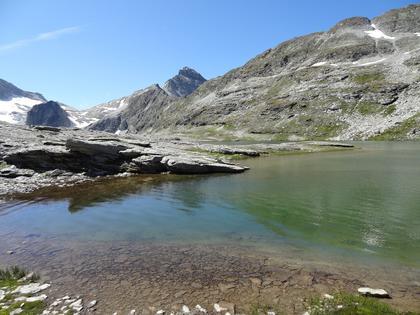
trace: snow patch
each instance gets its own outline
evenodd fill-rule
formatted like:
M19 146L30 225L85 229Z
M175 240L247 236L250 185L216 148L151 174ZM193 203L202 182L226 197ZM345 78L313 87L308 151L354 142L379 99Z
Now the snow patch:
M0 121L3 121L14 124L24 124L26 120L27 113L33 106L44 102L42 101L24 97L15 97L10 100L6 101L0 101Z
M369 35L371 37L377 39L381 39L381 38L390 40L394 40L395 38L396 37L392 37L385 34L374 25L376 24L371 24L371 26L375 29L371 31L365 31L365 33Z
M420 32L416 33L413 33L416 35L420 37Z
M318 67L322 66L327 65L327 62L325 61L321 61L323 62L318 62L312 65L312 67Z
M384 62L387 58L385 58L378 60L374 61L361 64L358 64L358 66L367 66L377 64Z

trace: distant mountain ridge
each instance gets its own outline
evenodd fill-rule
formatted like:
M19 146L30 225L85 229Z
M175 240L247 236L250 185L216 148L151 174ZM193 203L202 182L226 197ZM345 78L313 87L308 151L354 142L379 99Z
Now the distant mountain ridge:
M156 84L125 97L105 103L84 111L79 111L64 109L73 116L68 118L81 128L89 124L88 128L116 133L120 132L175 134L222 139L242 138L276 140L331 139L337 140L366 139L420 139L420 4L399 8L372 19L365 17L352 17L339 22L327 31L314 33L291 39L265 51L242 66L232 70L221 76L207 81L195 70L185 67L161 87ZM0 119L14 117L8 112L1 117L4 100L0 105ZM30 102L42 102L32 98Z
M99 105L87 111L86 117L96 117L101 119L89 126L89 129L113 132L139 132L143 130L153 129L158 122L160 116L169 104L177 99L187 96L194 92L198 87L206 81L204 77L196 71L188 67L183 67L174 77L165 82L163 89L157 83L145 89L134 92L132 95Z

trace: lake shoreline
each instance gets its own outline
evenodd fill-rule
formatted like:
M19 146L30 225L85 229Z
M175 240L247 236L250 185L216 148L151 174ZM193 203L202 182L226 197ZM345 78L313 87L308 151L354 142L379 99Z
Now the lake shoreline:
M305 153L352 149L353 145L339 142L317 141L308 141L273 143L236 144L226 145L222 144L213 144L176 138L149 138L135 134L120 135L77 129L66 129L39 126L29 127L2 124L0 128L0 137L6 141L0 141L0 198L5 197L12 199L13 195L30 193L45 188L68 187L105 178L114 179L114 178L152 174L169 174L192 175L203 174L240 173L249 169L239 164L238 159L274 154Z
M19 265L41 274L42 278L53 286L54 290L48 293L51 299L67 295L74 296L83 296L85 300L98 300L97 313L106 314L116 311L120 314L128 313L131 309L135 309L141 314L155 314L158 309L173 310L188 305L191 309L197 304L211 311L214 303L223 302L233 303L238 313L247 313L255 304L265 305L277 310L282 310L287 314L303 314L311 297L321 297L325 294L335 295L339 292L357 293L357 288L365 286L383 288L390 292L392 299L384 301L401 311L420 310L419 291L413 279L410 283L407 277L399 278L398 271L390 271L379 267L373 268L366 265L354 266L332 262L305 261L261 251L254 247L221 245L168 244L156 242L105 242L54 240L31 236L18 240L14 237L4 237L5 241L0 246L0 261L5 265ZM12 249L13 255L5 252Z

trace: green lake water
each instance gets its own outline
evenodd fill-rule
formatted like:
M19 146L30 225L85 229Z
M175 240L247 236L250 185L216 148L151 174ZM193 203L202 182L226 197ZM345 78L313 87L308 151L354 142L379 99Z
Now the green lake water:
M361 149L339 152L276 156L249 159L239 162L250 167L250 171L238 175L179 176L168 175L147 177L117 179L54 192L39 193L34 200L3 203L0 207L0 237L12 237L16 235L33 235L80 240L117 241L122 240L172 242L250 244L279 251L284 245L330 257L347 257L351 259L368 259L384 261L420 268L420 143L382 143L356 143Z

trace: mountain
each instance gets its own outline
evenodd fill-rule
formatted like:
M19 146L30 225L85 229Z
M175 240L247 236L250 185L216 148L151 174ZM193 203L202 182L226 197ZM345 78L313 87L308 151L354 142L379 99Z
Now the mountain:
M32 92L25 91L4 80L0 79L0 121L5 121L9 123L18 124L24 124L26 119L26 114L29 109L33 106L40 103L47 101L41 94Z
M26 121L26 125L38 125L58 127L71 127L75 124L69 119L68 113L60 106L60 104L54 101L49 101L34 106L28 111Z
M172 101L174 97L170 95L157 84L155 84L145 89L135 92L130 96L114 102L119 105L110 114L89 126L89 129L94 130L98 130L116 133L120 133L121 131L132 132L139 132L153 127L156 122L159 121L159 115L163 112L166 105Z
M143 114L133 111L139 118L131 118L129 125L135 125L134 132L182 133L200 136L211 135L219 138L242 137L262 138L282 140L293 139L369 139L420 138L420 5L411 5L404 8L391 11L371 20L365 17L354 17L339 22L328 31L315 33L289 40L260 54L242 66L214 79L205 82L192 93L184 98L175 98L165 105L155 109L154 114L147 123L137 123L135 119L144 120ZM173 94L166 86L167 94Z
M134 92L132 95L108 102L94 107L86 111L85 117L96 118L100 118L98 121L89 126L90 129L112 132L138 132L148 130L152 130L159 121L161 113L164 112L167 105L175 100L191 94L199 86L206 81L198 72L188 67L184 67L179 71L177 75L165 82L163 89L157 83L145 89Z
M45 125L59 127L76 127L83 128L99 119L92 117L87 117L85 112L82 112L67 105L53 101L47 102L47 99L39 93L25 91L4 80L0 79L0 121L4 121L13 124L24 124L28 121L32 125ZM31 117L27 118L28 112L31 112ZM34 108L37 104L42 104L42 106ZM41 115L46 115L46 117L41 117ZM65 115L67 118L63 119Z
M163 88L169 95L177 97L184 97L189 95L193 92L202 84L207 80L199 73L192 69L188 67L183 67L185 68L180 69L178 74L169 80L164 84Z

